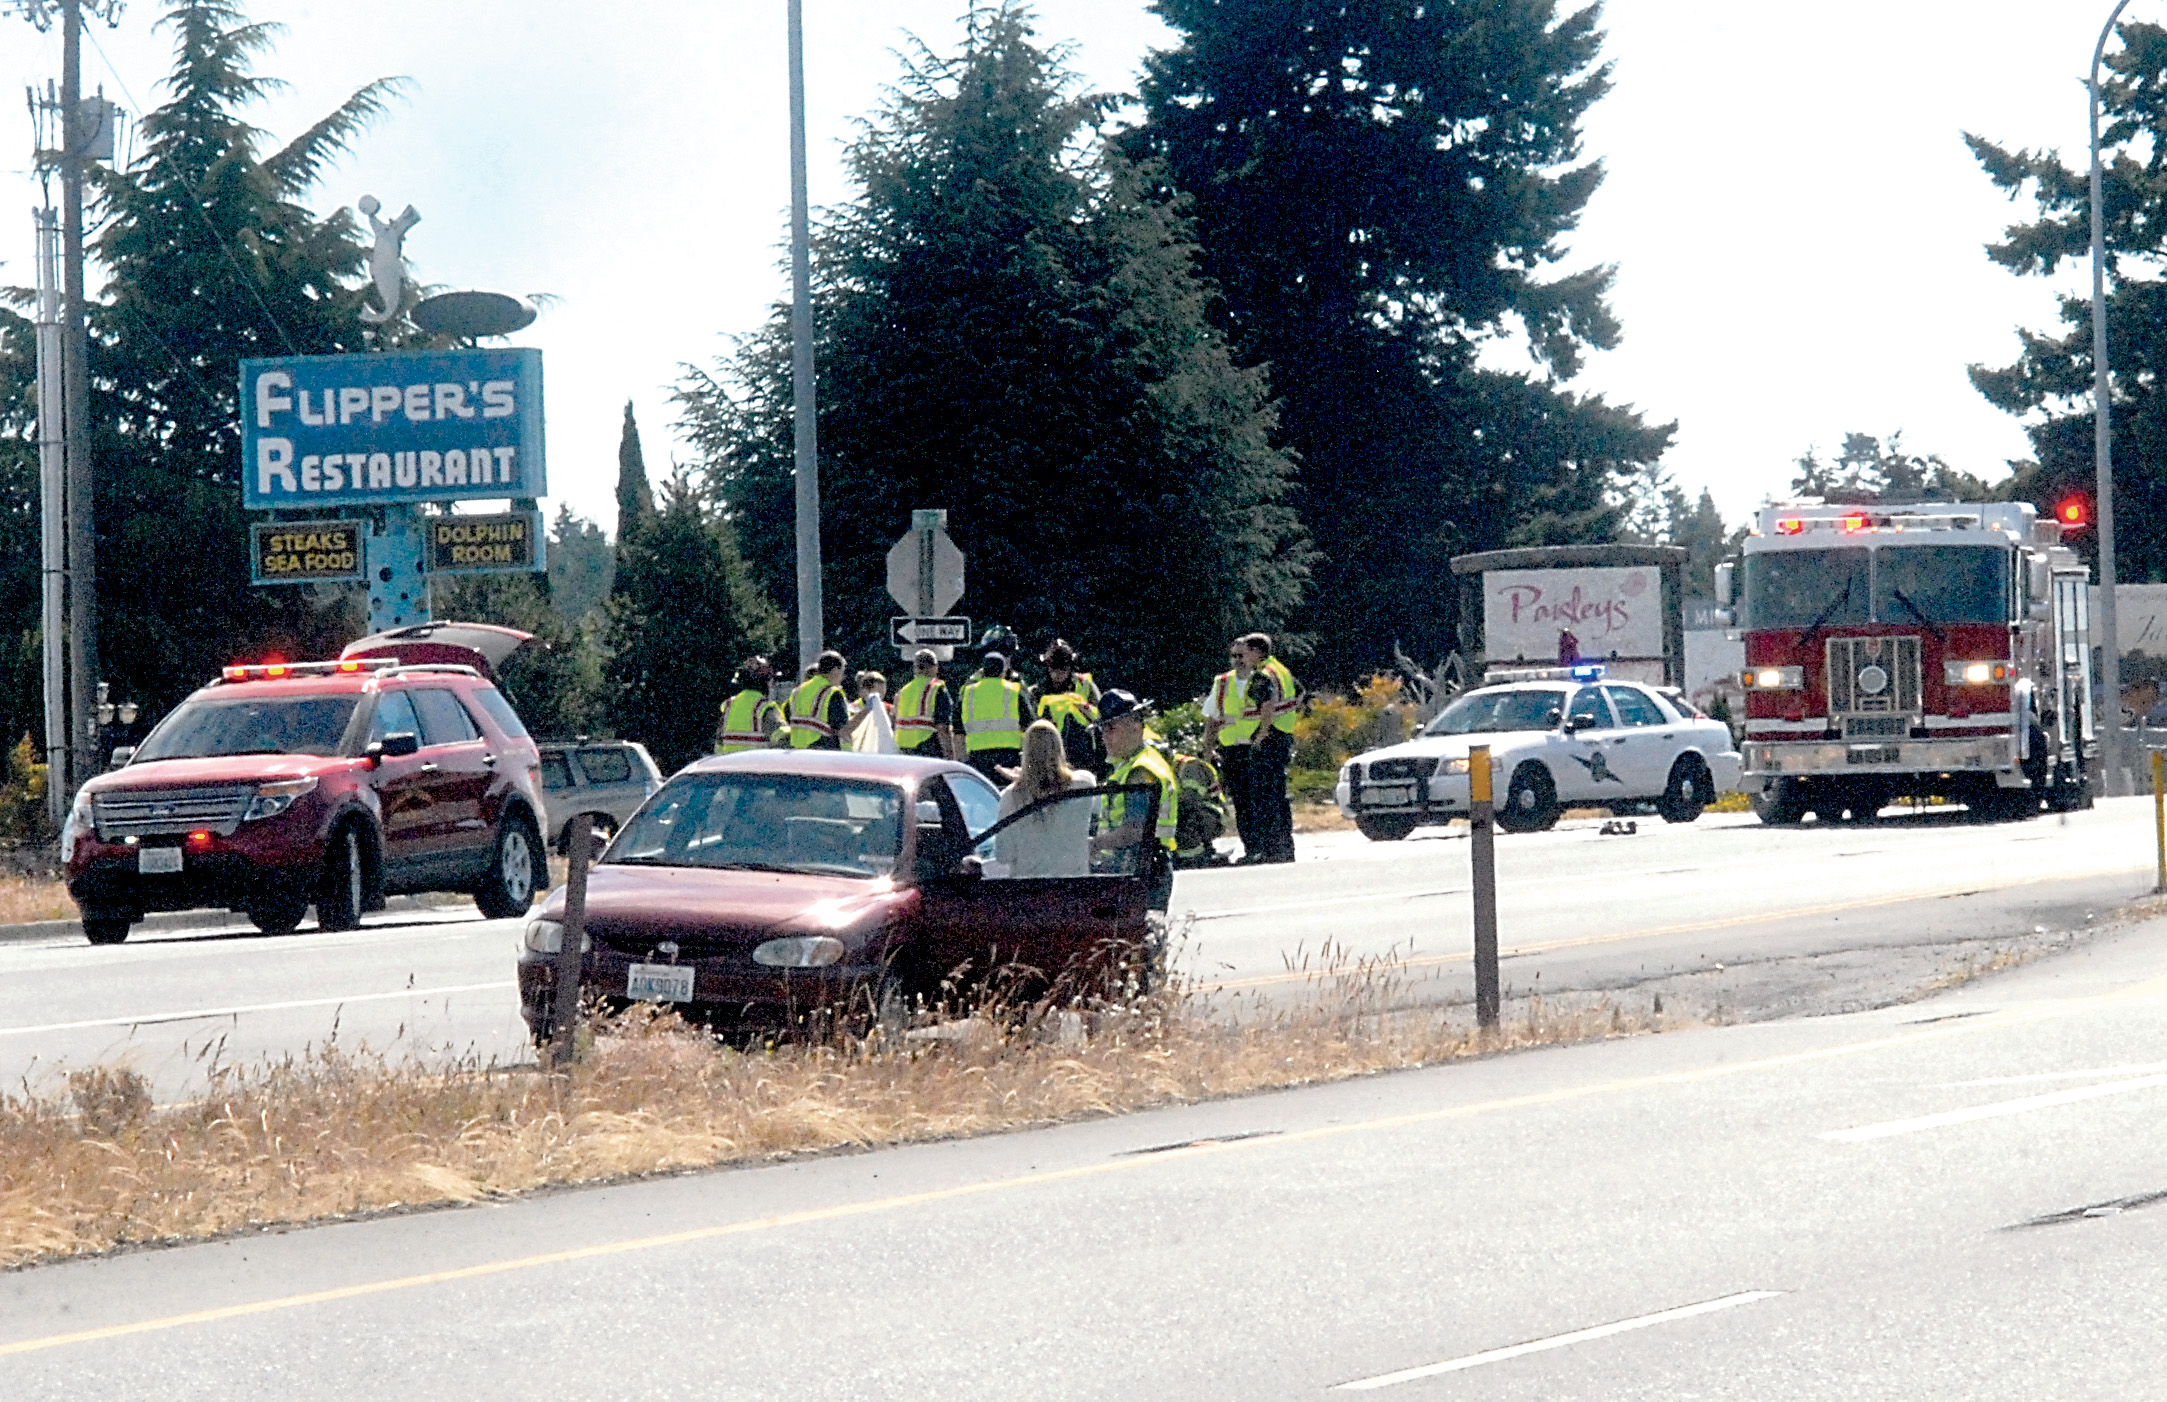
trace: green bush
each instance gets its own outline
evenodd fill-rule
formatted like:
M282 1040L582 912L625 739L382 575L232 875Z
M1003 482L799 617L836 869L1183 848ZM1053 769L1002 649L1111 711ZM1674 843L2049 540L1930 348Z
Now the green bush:
M47 766L38 761L32 738L26 733L21 741L6 754L5 783L0 783L0 841L43 843L55 836L45 811Z

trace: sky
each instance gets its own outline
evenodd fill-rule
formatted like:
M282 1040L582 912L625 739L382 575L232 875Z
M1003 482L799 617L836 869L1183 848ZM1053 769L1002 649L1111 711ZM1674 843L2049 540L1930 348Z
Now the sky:
M1785 489L1802 451L1833 451L1850 430L1889 436L1992 481L2028 451L2021 427L1970 388L1965 365L2013 360L2018 326L2051 327L2057 291L2082 287L2081 269L2052 282L2017 278L1987 262L1982 246L2031 212L1993 190L1964 146L1962 132L2085 158L2084 72L2109 5L2000 0L1827 0L1809 8L1704 0L1611 0L1604 21L1615 87L1584 124L1584 154L1607 171L1560 268L1613 264L1623 344L1593 357L1573 385L1679 426L1666 468L1689 493L1706 486L1733 520ZM374 78L404 76L408 90L322 182L319 211L375 194L390 212L412 203L423 217L405 243L411 274L425 283L553 295L540 321L513 341L544 350L552 501L610 525L622 406L633 403L652 472L680 457L669 390L686 362L711 363L787 292L788 140L784 0L643 0L639 5L534 0L251 0L250 17L287 27L258 70L287 84L251 115L275 147ZM897 76L910 35L952 50L963 0L805 0L809 184L815 207L848 199L843 147ZM1041 36L1072 45L1071 64L1091 89L1132 93L1144 54L1172 36L1139 0L1038 0ZM158 104L173 45L157 5L132 0L114 28L91 25L84 81L134 113ZM33 281L31 133L26 115L0 177L15 182L17 230L0 229L0 282ZM0 70L28 88L59 76L59 42L0 6ZM1517 347L1497 347L1497 363L1525 364Z

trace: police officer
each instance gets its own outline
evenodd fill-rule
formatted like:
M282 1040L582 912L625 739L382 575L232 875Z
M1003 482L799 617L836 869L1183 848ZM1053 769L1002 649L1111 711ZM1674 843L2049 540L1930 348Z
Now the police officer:
M964 733L965 761L997 785L1007 782L998 770L1020 767L1022 734L1026 721L1027 703L1022 687L1009 676L1008 654L987 648L976 676L962 687L956 710Z
M1281 863L1294 861L1291 806L1287 794L1287 772L1293 749L1293 733L1301 692L1290 671L1272 653L1272 639L1265 633L1249 633L1229 644L1230 671L1217 676L1204 713L1220 723L1208 733L1220 757L1220 768L1227 791L1234 804L1237 830L1244 848L1241 864Z
M1104 782L1110 787L1152 784L1158 788L1157 811L1150 834L1142 830L1147 805L1125 793L1104 796L1100 832L1091 840L1094 852L1107 852L1143 843L1150 879L1149 908L1163 912L1169 908L1173 878L1172 858L1179 837L1180 785L1166 756L1145 740L1144 711L1151 704L1118 687L1102 693L1098 726L1112 768Z
M939 660L932 650L920 647L913 656L913 676L899 689L895 701L895 727L898 746L903 753L945 759L957 759L955 697L939 675Z
M741 662L734 679L735 693L723 703L715 739L715 753L726 754L768 747L785 725L782 709L768 695L774 683L774 670L767 657L753 656Z
M1103 770L1103 759L1093 727L1098 719L1099 691L1090 674L1075 670L1076 658L1072 646L1057 637L1040 657L1048 678L1032 700L1035 717L1052 722L1060 731L1068 764L1095 774Z
M819 654L811 676L793 691L786 706L792 748L839 750L864 716L853 717L841 681L847 670L847 658L829 649Z

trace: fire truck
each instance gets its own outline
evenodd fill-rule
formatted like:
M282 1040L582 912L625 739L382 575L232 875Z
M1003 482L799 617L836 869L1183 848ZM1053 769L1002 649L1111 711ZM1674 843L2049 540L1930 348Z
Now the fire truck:
M1802 501L1761 509L1738 562L1717 567L1718 603L1739 605L1729 620L1742 628L1745 660L1744 785L1765 824L1867 819L1897 797L1963 803L1978 821L2001 821L2089 806L2096 759L2087 565L2062 540L2062 525L2025 503L1832 504Z

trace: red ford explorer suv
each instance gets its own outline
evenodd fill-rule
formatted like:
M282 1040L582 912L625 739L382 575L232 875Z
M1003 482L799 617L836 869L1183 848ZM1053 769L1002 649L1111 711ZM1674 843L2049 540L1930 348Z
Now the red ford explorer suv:
M241 910L265 933L290 933L314 904L320 929L351 929L390 893L468 891L489 918L518 916L547 881L538 749L508 702L477 667L444 664L402 665L396 657L350 657L342 661L232 666L163 719L122 767L85 783L64 828L61 846L70 888L91 943L118 944L146 911L207 907Z

